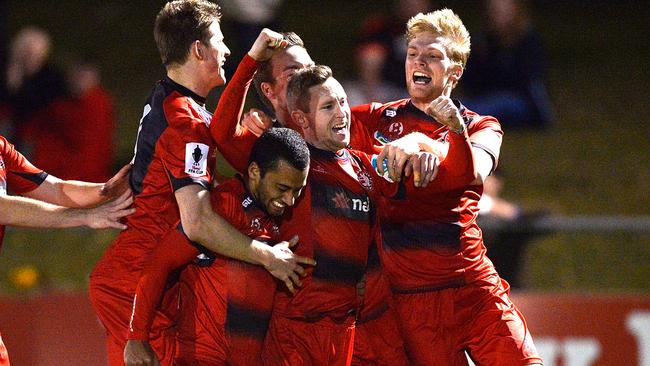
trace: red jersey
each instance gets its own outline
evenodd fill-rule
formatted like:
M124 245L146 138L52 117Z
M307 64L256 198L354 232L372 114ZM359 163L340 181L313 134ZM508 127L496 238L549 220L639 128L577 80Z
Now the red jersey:
M208 189L212 179L210 169L214 162L214 148L209 133L211 115L203 105L205 99L167 77L156 85L147 101L139 128L130 180L130 184L135 196L134 205L136 212L127 218L128 229L123 231L109 248L95 268L92 275L112 278L124 276L135 284L139 273L144 265L144 259L164 234L175 227L180 218L179 210L174 194L176 190L191 184L198 184Z
M15 149L14 145L8 142L5 137L0 135L0 195L5 195L9 193L16 194L22 194L34 190L46 179L48 174L32 165L24 156ZM5 229L4 225L0 225L0 246L1 248Z
M458 184L462 180L436 181L430 183L438 188L418 198L408 194L384 199L381 205L383 238L381 258L394 291L399 292L416 292L461 285L494 272L494 268L485 255L486 250L483 244L481 232L475 221L478 211L478 203L483 189L481 185ZM447 128L413 106L409 99L382 104L373 104L353 107L353 119L364 124L377 144L385 144L415 131L421 132L436 140L447 143L451 135ZM466 125L471 145L484 150L492 157L496 168L501 143L502 131L497 120L492 117L480 116L460 105L460 111ZM457 158L454 163L448 162L449 175L453 176L467 169L467 162Z

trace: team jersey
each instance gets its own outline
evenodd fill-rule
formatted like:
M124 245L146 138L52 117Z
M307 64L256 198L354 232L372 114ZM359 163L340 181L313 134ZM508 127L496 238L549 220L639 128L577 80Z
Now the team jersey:
M252 364L239 360L258 357L256 363L261 363L260 355L271 315L276 287L276 281L264 267L213 254L203 249L196 263L189 266L182 272L180 280L181 288L181 312L177 332L179 356L183 359L195 355L201 357L203 353L217 352L214 348L225 348L225 355L230 365L241 365ZM277 223L261 209L240 179L233 179L218 186L212 197L213 209L237 229L248 236L272 245L279 241L280 232ZM212 339L208 348L201 349L202 339Z
M486 250L483 244L481 232L475 221L478 211L478 203L484 187L459 180L440 181L436 179L431 184L438 188L418 198L409 194L388 198L382 198L381 208L383 241L380 253L383 265L395 292L416 292L461 285L494 272L494 268L485 255ZM454 133L415 107L408 98L382 105L376 103L353 107L353 118L366 126L376 144L386 144L412 132L418 131L447 144ZM457 103L466 126L472 147L482 149L493 158L493 168L497 166L502 135L502 131L497 120L492 117L480 116ZM449 177L470 171L467 166L469 161L456 159L447 163Z
M180 215L174 192L179 189L191 184L198 184L208 189L211 183L212 176L209 168L214 164L214 148L209 133L211 115L203 105L205 99L165 76L154 88L145 105L143 116L140 123L130 179L130 184L135 196L134 204L135 212L127 218L128 229L122 232L108 250L93 271L93 276L105 276L114 277L118 275L138 273L142 268L146 256L164 234L174 227L180 219Z
M5 137L0 135L0 195L5 195L10 193L19 195L36 189L47 178L48 174L32 165L22 154L15 149L14 145L8 142ZM4 225L0 225L0 246L1 248L5 229Z

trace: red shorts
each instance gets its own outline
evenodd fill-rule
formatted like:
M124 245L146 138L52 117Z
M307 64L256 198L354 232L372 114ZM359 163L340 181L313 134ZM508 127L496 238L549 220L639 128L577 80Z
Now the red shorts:
M109 366L124 366L124 349L132 310L136 284L131 280L110 279L93 275L90 279L89 291L91 302L97 315L107 332L107 347ZM177 287L175 286L167 290L160 308L165 311L157 311L152 325L149 342L160 362L161 366L172 365L175 346L175 332L173 327L175 323L177 296Z
M398 328L394 307L389 307L377 317L366 321L358 322L355 329L354 348L352 363L353 366L404 366L409 365L404 348L403 342Z
M265 341L262 355L265 366L319 366L323 365L334 366L348 366L351 362L355 329L353 317L341 323L336 323L327 317L313 322L289 319L274 314L271 319L270 326Z
M0 335L0 366L10 366L7 350L2 340L1 333Z
M459 288L453 288L436 291L411 294L395 294L394 299L400 327L408 356L414 365L468 365L465 350L476 364L487 365L519 366L543 362L536 350L524 319L509 297L509 284L494 274Z

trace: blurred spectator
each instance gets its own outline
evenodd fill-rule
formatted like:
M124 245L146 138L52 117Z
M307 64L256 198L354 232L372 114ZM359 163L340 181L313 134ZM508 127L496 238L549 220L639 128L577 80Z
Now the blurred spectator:
M504 199L500 196L503 186L502 176L496 172L485 180L483 194L479 202L479 215L478 219L479 225L482 229L489 256L501 277L507 280L513 288L520 288L524 286L521 276L524 265L525 252L528 245L534 240L539 238L547 233L536 230L533 226L534 222L548 214L546 210L530 211L524 210L520 205Z
M373 102L381 102L383 103L408 97L403 87L399 87L385 80L383 72L388 56L388 50L381 44L377 42L361 44L354 52L354 60L356 68L356 73L357 79L342 83L347 93L349 104L353 106Z
M62 178L95 182L103 182L111 176L114 154L113 136L116 126L112 96L102 87L99 67L95 62L87 60L73 62L68 68L67 77L69 96L56 98L50 105L32 117L30 127L25 133L33 145L32 160L34 164L54 175Z
M6 104L9 108L13 125L13 132L19 143L24 142L23 130L32 116L47 107L55 98L66 95L67 91L65 77L49 60L51 46L49 36L44 30L34 27L26 27L19 31L12 41L6 71Z
M492 115L498 118L505 131L515 128L538 127L547 127L553 120L553 111L544 82L544 74L546 70L544 46L532 24L528 13L527 0L486 0L485 30L472 38L472 54L469 59L463 78L462 90L464 94L463 102L471 109L480 114Z
M235 36L231 48L232 54L230 58L236 62L226 62L225 67L229 76L233 74L238 64L251 44L253 44L260 32L264 28L275 29L279 29L277 18L278 12L284 1L285 0L223 0L218 3L222 6L225 20L228 25L234 29L227 34Z
M359 33L358 44L372 43L376 42L383 45L388 52L383 70L383 79L403 89L405 78L404 62L406 53L405 23L413 16L419 13L426 13L434 10L432 2L428 0L394 0L392 10L388 13L373 13L368 16L362 24Z

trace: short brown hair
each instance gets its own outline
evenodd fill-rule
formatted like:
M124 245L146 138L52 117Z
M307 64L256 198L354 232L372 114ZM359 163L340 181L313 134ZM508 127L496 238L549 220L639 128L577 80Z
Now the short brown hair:
M154 37L164 66L175 64L183 64L187 58L191 44L197 40L205 43L209 43L209 28L213 22L219 21L221 15L219 6L206 0L175 0L166 4L157 15L154 28Z
M272 65L273 56L271 58L260 63L253 79L254 86L258 96L264 105L271 113L275 113L272 103L268 99L264 94L261 88L261 84L264 82L274 84L275 80L273 76L273 63ZM285 50L290 47L297 46L303 48L305 48L303 40L294 32L282 32L283 40L288 42Z
M294 110L300 110L307 113L309 112L310 97L309 89L314 86L321 85L333 76L331 69L327 66L323 65L315 65L300 70L295 73L288 82L287 91L287 103L290 112Z
M445 47L452 61L464 67L470 54L470 37L469 33L459 17L451 10L446 8L425 14L420 13L408 20L406 34L407 44L411 42L415 37L417 33L424 32L430 32L445 39Z

